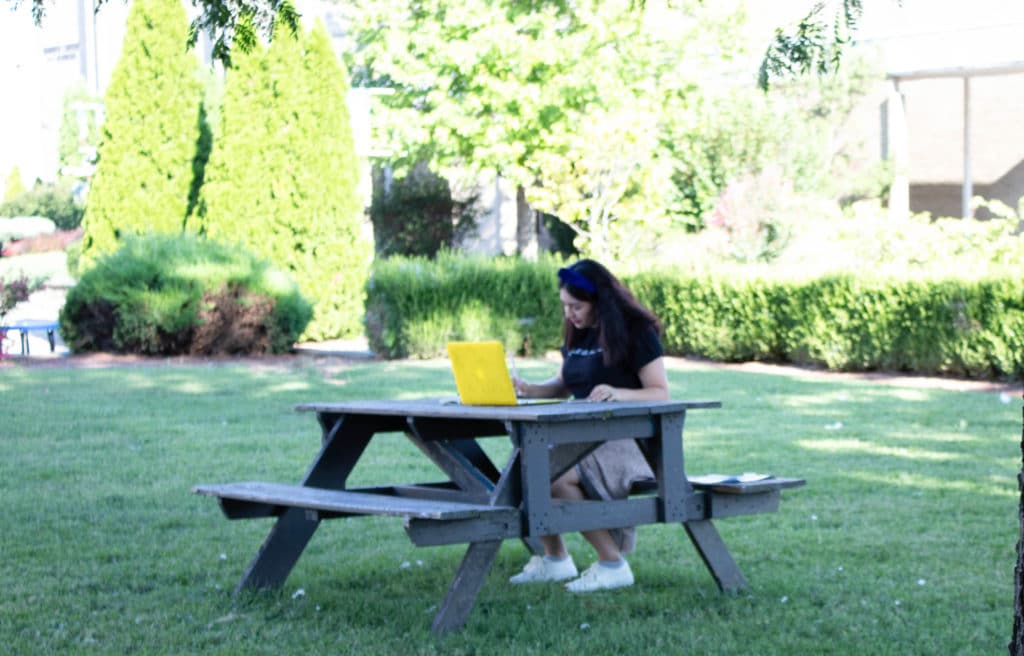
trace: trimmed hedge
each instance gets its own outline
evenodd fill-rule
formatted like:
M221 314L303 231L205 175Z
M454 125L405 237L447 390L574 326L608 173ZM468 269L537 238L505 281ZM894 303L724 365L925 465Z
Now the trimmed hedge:
M664 346L669 355L702 357L720 361L762 361L791 363L847 371L881 370L991 378L1024 376L1024 279L1014 277L967 280L875 280L846 275L800 281L698 276L671 271L653 271L622 278L642 302L651 307L664 322ZM561 310L557 294L556 261L546 259L534 264L512 259L489 260L446 256L435 261L395 258L377 263L368 286L366 328L371 348L385 357L430 357L443 353L446 340L494 338L521 352L524 339L535 352L559 347L561 336Z
M464 257L442 251L436 259L395 257L376 261L368 285L364 323L370 349L386 358L433 357L444 354L447 341L493 339L502 341L509 352L531 353L558 346L561 340L561 306L558 298L556 272L559 265L547 258L535 263L516 258Z
M127 237L118 251L101 257L70 290L60 314L60 335L73 351L109 351L159 355L258 354L288 352L311 318L312 309L287 274L241 249L190 235L155 234Z

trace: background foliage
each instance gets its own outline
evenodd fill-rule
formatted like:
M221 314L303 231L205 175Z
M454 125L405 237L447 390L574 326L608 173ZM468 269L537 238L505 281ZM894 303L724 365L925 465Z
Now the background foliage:
M400 2L354 2L351 10L356 26L348 58L357 82L394 91L381 99L379 142L391 151L393 164L407 167L424 160L445 176L493 170L524 189L532 207L556 215L575 228L591 253L608 260L629 255L632 236L645 231L655 238L664 214L649 212L666 192L667 164L657 140L660 127L676 120L679 100L694 86L689 67L733 53L728 27L734 19L708 7L703 23L695 19L699 3L628 2L520 3L497 0L481 3L420 2L411 12Z
M139 0L130 7L121 57L114 70L105 97L106 115L99 147L97 169L92 181L83 223L85 230L80 260L85 265L102 254L112 252L123 237L152 231L178 233L184 229L195 182L193 163L197 156L199 110L202 88L198 73L198 61L193 52L183 48L188 32L184 5L174 0Z
M367 287L366 332L371 350L387 358L434 357L445 353L446 341L494 339L502 341L509 352L540 353L561 340L561 309L555 284L556 261L545 257L534 263L517 258L497 258L467 257L441 252L436 259L395 257L376 261Z
M702 357L720 361L759 361L786 362L852 371L877 369L981 377L1009 377L1024 374L1024 281L1012 274L978 280L878 278L842 274L791 279L735 273L728 277L697 274L681 269L659 269L623 276L623 281L663 319L665 349L669 355ZM561 315L557 302L557 262L546 258L535 264L446 256L436 260L392 258L376 265L368 287L367 332L372 350L386 357L432 357L443 352L446 340L500 338L509 349L520 350L526 338L535 352L557 349L561 342Z
M353 149L351 128L346 103L347 77L334 55L322 23L305 35L281 28L269 49L256 48L236 57L227 77L221 123L206 170L197 217L189 224L213 238L242 243L291 272L309 298L315 299L315 314L305 336L313 340L353 334L360 324L363 288L372 250L369 237L363 233L357 187L358 166Z
M30 190L26 190L0 205L0 217L43 217L52 221L57 229L72 230L80 226L84 213L84 206L74 198L74 179L62 178L54 183L37 183Z
M288 352L311 318L311 308L288 275L238 246L221 244L186 233L181 235L156 234L126 238L121 248L100 258L70 290L60 313L60 334L73 351L107 351L137 353L150 355L275 353Z
M375 167L373 171L373 195L370 208L370 216L373 227L376 258L397 255L434 257L439 250L454 249L460 239L476 230L477 213L473 209L479 198L474 194L455 200L449 182L421 164L411 168L401 177L392 176L390 169Z

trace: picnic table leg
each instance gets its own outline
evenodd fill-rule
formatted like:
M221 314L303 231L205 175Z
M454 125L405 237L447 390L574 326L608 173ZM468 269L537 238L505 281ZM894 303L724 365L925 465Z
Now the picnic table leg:
M278 587L285 581L319 525L319 520L315 513L309 513L303 508L289 508L280 516L255 557L246 570L235 589L236 594L246 588L256 589Z
M692 543L693 543L719 588L724 591L737 591L748 587L747 582L732 557L717 531L710 520L685 521L683 525Z
M320 523L318 512L292 507L285 510L278 518L271 531L235 589L236 593L246 588L263 588L280 586L286 580ZM321 417L324 431L322 448L304 478L303 485L333 489L344 489L347 477L364 451L375 431L375 427L358 418L336 417Z
M471 543L462 561L445 598L432 624L432 631L438 635L461 628L465 623L489 571L495 560L501 544L501 539Z

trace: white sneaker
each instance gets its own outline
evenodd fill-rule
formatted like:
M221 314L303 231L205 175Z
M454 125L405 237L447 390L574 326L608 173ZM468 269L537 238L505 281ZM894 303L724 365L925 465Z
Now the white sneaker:
M578 572L571 555L559 561L549 560L542 556L534 555L519 574L513 576L509 579L510 583L517 584L533 582L563 581L577 576Z
M606 567L597 562L592 565L577 579L565 585L566 589L575 593L586 592L630 586L634 583L634 578L627 561L623 560L623 566L616 568Z

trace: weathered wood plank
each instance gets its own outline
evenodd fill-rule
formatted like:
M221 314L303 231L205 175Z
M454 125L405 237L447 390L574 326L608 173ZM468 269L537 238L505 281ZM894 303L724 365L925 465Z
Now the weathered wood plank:
M411 400L368 400L364 401L307 403L296 406L296 410L332 414L431 418L429 417L526 422L574 422L589 419L601 420L616 417L660 415L689 409L722 407L719 401L690 400L653 402L603 402L569 401L561 403L514 406L471 406L444 404L440 398Z
M719 588L724 591L737 591L748 587L747 581L739 569L726 546L710 520L684 522L683 525L691 541L701 557Z
M199 494L269 505L342 513L413 517L427 519L460 519L478 517L498 511L507 511L508 507L473 504L339 490L332 490L305 486L258 482L241 482L220 485L198 486L193 491Z
M722 494L747 495L800 487L806 484L806 479L793 478L773 477L765 480L748 483L724 484L708 485L695 482L691 479L691 484L694 488L702 490L709 490ZM643 480L635 483L632 489L632 493L641 494L654 493L658 491L657 480Z
M446 440L427 440L423 438L418 429L418 421L410 417L407 421L408 438L449 477L460 488L470 493L486 494L493 488L494 482L497 478L497 471L492 478L481 471L471 459L461 450ZM488 459L487 465L491 465L489 472L494 468Z
M714 492L704 492L707 502L707 517L717 519L745 515L774 512L779 509L781 494L777 489L756 494L721 494Z
M522 533L521 519L518 510L511 508L496 510L487 516L469 519L449 520L433 520L414 518L407 519L404 524L405 531L412 542L417 546L434 546L492 540L501 540L520 537Z
M300 508L289 508L279 517L256 555L247 568L235 589L236 594L245 589L278 588L285 581L319 525L319 519L309 517L309 513Z
M474 542L470 544L450 587L432 624L432 631L436 634L442 634L461 628L464 624L475 603L476 598L496 557L501 545L501 540Z

